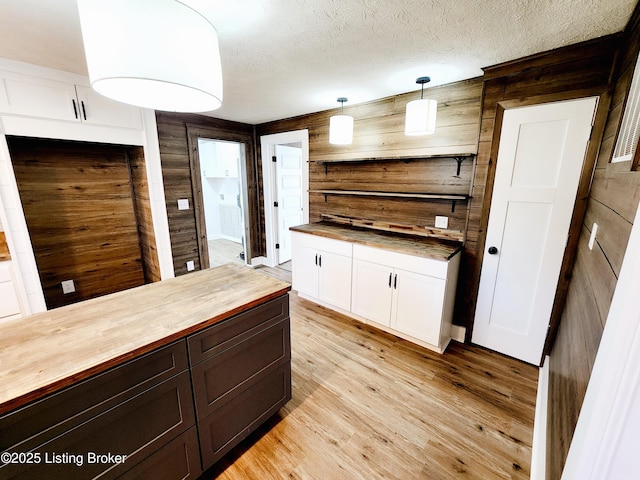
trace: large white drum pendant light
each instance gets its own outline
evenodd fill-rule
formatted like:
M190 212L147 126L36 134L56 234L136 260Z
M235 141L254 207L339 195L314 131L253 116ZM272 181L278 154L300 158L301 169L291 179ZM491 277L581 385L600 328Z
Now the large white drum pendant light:
M78 0L80 19L90 81L93 88L102 95L124 103L159 110L181 112L202 112L214 110L221 106L223 86L217 33L213 25L202 15L188 6L176 0Z
M410 136L427 135L435 133L436 126L437 106L437 101L430 99L423 99L424 84L430 82L430 77L421 77L416 80L416 83L421 84L422 88L421 93L421 98L407 103L406 107L405 128L405 135Z

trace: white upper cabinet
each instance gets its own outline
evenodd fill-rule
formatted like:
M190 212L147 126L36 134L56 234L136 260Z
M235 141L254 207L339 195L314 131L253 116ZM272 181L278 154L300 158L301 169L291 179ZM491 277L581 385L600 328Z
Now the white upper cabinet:
M71 83L12 72L0 72L0 76L2 83L0 87L0 113L84 123L88 124L135 129L142 129L141 112L139 108L113 101L98 94L89 87L77 85Z

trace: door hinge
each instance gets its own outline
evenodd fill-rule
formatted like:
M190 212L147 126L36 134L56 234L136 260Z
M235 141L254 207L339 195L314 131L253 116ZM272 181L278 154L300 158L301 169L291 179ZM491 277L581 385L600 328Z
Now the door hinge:
M280 247L279 243L276 243L275 246L276 249L279 249Z
M277 201L274 202L274 207L278 207L279 205Z
M273 155L275 156L272 156L272 162L275 162L273 163L277 162L277 156Z

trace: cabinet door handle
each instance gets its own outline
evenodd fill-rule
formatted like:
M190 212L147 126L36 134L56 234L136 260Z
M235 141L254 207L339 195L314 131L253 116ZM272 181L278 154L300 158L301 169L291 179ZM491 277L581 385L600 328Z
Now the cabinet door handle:
M78 112L75 99L72 99L72 102L74 111L74 115L77 120L78 118Z
M389 277L388 285L390 289L392 285L392 272L390 272Z
M81 101L81 106L84 119L85 120L87 120L86 112L85 107L84 101Z
M316 254L315 257L315 264L317 267L318 263L318 254Z
M323 256L319 255L319 262L318 264L320 268L322 265L322 257Z
M397 289L397 273L394 277L394 289Z

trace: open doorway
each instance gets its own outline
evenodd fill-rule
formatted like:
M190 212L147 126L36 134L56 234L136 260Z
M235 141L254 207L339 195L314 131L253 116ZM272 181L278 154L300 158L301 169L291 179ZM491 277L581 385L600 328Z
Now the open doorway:
M242 264L246 263L244 235L245 225L243 212L245 211L241 174L241 160L244 156L244 145L236 142L199 138L198 145L204 214L206 229L206 237L210 267L221 265L229 262Z
M270 135L261 136L262 165L264 184L265 235L267 244L266 252L267 256L266 264L270 266L286 265L291 259L291 240L289 228L293 226L308 223L309 219L309 198L308 194L309 176L309 149L308 130L301 130Z
M247 264L251 258L250 217L248 209L247 163L246 156L251 147L245 140L236 136L221 134L199 126L187 125L189 154L198 250L200 268L204 269L229 263Z

